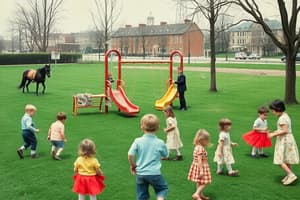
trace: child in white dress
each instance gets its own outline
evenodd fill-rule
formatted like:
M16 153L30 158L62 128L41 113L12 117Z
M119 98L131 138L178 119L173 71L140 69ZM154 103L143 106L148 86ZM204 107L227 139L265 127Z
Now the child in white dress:
M274 115L278 117L277 126L277 130L273 132L268 134L269 138L276 137L276 142L274 152L274 159L273 163L276 165L280 165L281 168L285 171L287 175L281 180L284 185L288 185L296 181L297 177L293 172L291 168L291 164L299 164L299 157L298 148L296 142L292 133L291 123L291 119L285 111L285 106L283 101L279 100L276 100L271 103L269 107Z
M234 176L238 175L238 170L233 170L231 165L235 163L232 152L232 146L238 146L238 144L236 143L231 142L229 132L231 128L231 121L228 119L224 118L219 121L219 126L220 130L218 144L215 154L214 160L217 164L217 174L223 174L222 164L226 164L227 171L229 176Z
M168 149L168 157L163 159L165 160L169 160L169 157L170 151L175 150L176 152L176 158L173 160L182 160L183 158L179 149L183 146L180 136L180 134L179 130L177 126L177 121L175 115L171 106L167 106L163 111L166 118L166 123L167 127L165 128L164 129L164 133L165 132L167 136L166 141L166 145Z

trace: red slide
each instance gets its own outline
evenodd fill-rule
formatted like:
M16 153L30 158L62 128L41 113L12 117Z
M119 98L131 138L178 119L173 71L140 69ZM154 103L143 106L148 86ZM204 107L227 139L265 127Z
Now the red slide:
M131 102L130 101L126 95L122 87L118 87L118 90L114 90L110 88L110 96L112 100L121 111L129 115L137 115L139 112L139 107L135 105Z

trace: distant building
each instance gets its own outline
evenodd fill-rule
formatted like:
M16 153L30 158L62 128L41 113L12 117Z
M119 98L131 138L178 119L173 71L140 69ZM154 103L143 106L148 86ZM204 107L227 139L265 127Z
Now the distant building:
M167 55L173 50L179 50L183 52L186 57L189 53L191 57L192 56L203 56L204 50L204 37L202 32L198 25L194 23L189 20L185 20L184 23L174 24L167 24L167 22L161 22L160 25L153 25L154 21L154 18L148 16L148 25L140 23L138 27L132 27L131 25L127 25L123 28L119 28L112 36L111 41L111 48L118 49L120 50L122 54L129 55L145 55L158 56Z
M264 55L275 54L281 53L281 49L277 48L268 35L266 35L261 26L258 24L251 22L244 22L237 26L230 29L229 40L229 50L235 52L240 51L244 51L256 53L260 55ZM282 27L280 23L276 20L271 20L265 19L265 21L279 40L282 40L283 36Z

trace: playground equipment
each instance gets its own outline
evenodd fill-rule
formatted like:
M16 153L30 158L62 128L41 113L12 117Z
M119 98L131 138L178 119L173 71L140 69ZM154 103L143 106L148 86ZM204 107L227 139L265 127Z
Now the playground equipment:
M169 86L165 94L158 100L156 100L155 104L155 108L158 110L163 110L165 106L171 105L177 96L178 92L177 93L177 88L173 81L173 58L175 54L179 55L180 59L180 67L182 70L183 72L183 55L180 51L176 50L170 54L170 58L168 62L167 60L166 63L169 63L169 75L168 86Z
M109 100L113 101L120 111L124 112L128 115L137 115L139 112L139 107L131 102L126 95L125 90L121 87L124 82L121 78L121 63L122 63L121 59L121 55L119 51L117 50L112 49L112 50L107 51L105 55L105 74L104 85L106 100L106 102L111 101ZM116 89L112 89L112 84L109 79L109 63L108 58L111 53L115 53L118 57L118 78L116 82ZM106 103L105 107L105 111L107 114L108 110L108 103Z

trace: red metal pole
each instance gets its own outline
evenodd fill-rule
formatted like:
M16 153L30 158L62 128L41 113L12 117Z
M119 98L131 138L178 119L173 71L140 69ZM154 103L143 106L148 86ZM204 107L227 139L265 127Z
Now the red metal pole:
M183 72L183 56L182 52L179 51L179 50L175 50L171 52L170 57L170 67L169 71L170 69L169 76L169 84L172 84L173 80L173 58L175 54L178 54L180 57L180 67L182 70Z

